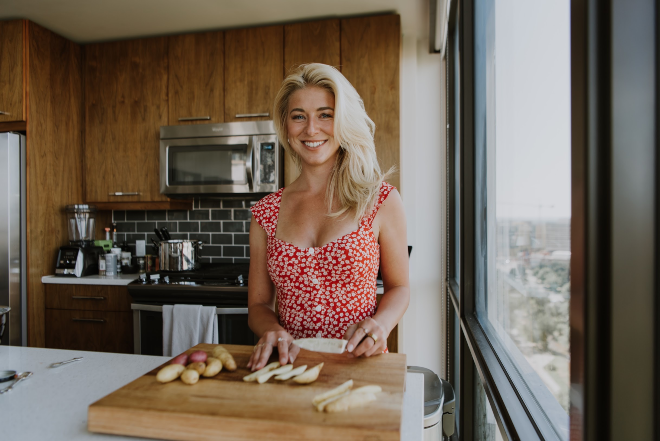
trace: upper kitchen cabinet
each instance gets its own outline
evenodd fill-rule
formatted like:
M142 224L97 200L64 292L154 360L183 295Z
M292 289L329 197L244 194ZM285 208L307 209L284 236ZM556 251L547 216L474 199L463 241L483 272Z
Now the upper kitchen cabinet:
M226 122L235 121L268 120L273 118L272 109L275 98L283 79L283 60L284 26L263 27L225 31L225 118Z
M224 122L224 32L207 32L206 33L190 34L169 37L169 125L174 125Z
M399 71L400 49L400 17L396 15L384 15L380 16L341 19L341 59L342 73L350 81L362 98L367 112L376 125L375 142L379 163L382 170L387 171L393 166L399 166L399 148L400 140L399 117ZM387 180L399 189L399 176L395 175Z
M85 97L85 127L84 150L85 201L96 205L101 209L126 209L173 208L166 197L159 192L159 149L160 127L168 124L168 37L161 37L108 43L91 44L84 47L85 59L83 69Z
M340 63L340 20L336 19L291 24L284 27L284 75L286 76L299 65L309 63L321 63L337 67ZM286 153L284 171L285 175L284 179L286 187L299 176L299 171L290 156Z
M0 21L0 122L26 121L26 91L25 82L26 70L24 64L25 60L27 27L27 21L23 20Z

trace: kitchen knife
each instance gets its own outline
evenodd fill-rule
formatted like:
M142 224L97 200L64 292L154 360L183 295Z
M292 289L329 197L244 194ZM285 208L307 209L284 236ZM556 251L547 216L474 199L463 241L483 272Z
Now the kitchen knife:
M166 227L162 227L161 230L160 230L165 241L166 240L171 240L171 237L169 233L167 228Z
M160 231L156 228L154 228L154 232L159 240L162 241L164 240L164 238Z
M340 354L344 352L348 341L341 339L315 338L305 338L294 340L293 343L302 348L310 351Z

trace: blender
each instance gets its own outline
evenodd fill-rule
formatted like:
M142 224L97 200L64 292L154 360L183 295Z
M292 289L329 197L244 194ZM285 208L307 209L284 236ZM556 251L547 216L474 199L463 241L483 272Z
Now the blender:
M57 260L55 274L58 276L68 276L79 277L91 275L98 275L98 256L104 253L103 247L94 246L95 232L95 223L96 207L91 205L68 205L64 208L67 215L67 220L69 240L69 245L60 247Z

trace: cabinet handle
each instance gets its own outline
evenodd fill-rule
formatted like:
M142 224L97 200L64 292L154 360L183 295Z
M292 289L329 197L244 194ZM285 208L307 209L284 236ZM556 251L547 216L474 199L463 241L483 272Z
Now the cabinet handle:
M101 296L96 297L94 296L72 296L72 299L81 299L100 300L105 300L105 297Z
M269 113L250 113L246 114L236 114L235 117L238 118L260 117L268 117L269 115Z
M212 118L209 116L199 116L197 117L184 117L178 118L178 121L186 121L205 120L209 120Z
M105 319L81 318L73 318L72 321L77 322L90 322L105 323L106 320Z
M1 111L0 110L0 115L10 115L10 114L9 112Z
M109 193L110 196L134 196L142 194L139 192L115 192L113 193Z

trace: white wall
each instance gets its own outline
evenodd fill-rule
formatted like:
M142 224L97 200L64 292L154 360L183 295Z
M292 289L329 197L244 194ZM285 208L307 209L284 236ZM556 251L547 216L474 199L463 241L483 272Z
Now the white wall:
M446 139L444 62L438 54L429 54L428 31L408 32L404 28L402 42L401 91L400 116L401 120L401 148L400 155L401 191L407 218L408 243L413 246L410 263L411 301L408 309L400 325L399 342L399 351L407 354L407 364L427 367L443 377L445 361L443 357L444 333L444 269L446 252L445 247L445 149Z

